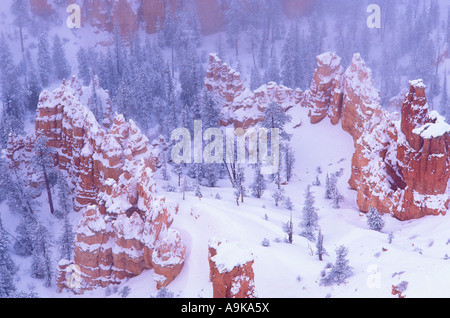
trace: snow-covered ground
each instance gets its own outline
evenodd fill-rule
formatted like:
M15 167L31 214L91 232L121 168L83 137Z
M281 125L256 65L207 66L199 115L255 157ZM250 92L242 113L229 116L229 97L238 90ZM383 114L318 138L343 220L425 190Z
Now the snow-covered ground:
M327 118L318 125L310 125L306 110L297 108L289 110L294 124L303 123L299 128L287 130L292 134L292 145L296 154L295 173L292 181L283 188L294 203L293 220L295 233L293 244L286 243L282 225L290 219L290 212L281 205L276 208L271 195L277 186L268 182L268 188L261 199L246 197L243 204L236 206L232 187L227 179L220 180L216 188L202 188L203 197L200 201L192 192L188 192L184 202L181 193L173 192L166 193L162 187L168 182L157 179L159 193L164 194L169 200L179 202L180 210L174 218L173 228L179 231L187 245L186 263L180 274L167 288L177 297L212 297L212 285L209 279L208 240L215 236L239 243L254 255L254 266L256 294L261 297L396 297L391 294L392 286L405 281L409 283L404 294L408 297L450 297L450 255L450 230L450 216L431 216L416 220L401 222L388 215L382 216L387 224L380 233L369 229L365 215L359 212L356 202L356 193L348 188L347 182L350 176L351 158L354 151L353 140L339 125L333 127ZM325 246L329 254L320 262L315 254L315 244L298 235L306 185L312 184L318 174L322 186L312 186ZM77 296L67 291L58 294L55 284L48 288L43 287L43 281L30 278L30 267L31 259L13 255L14 260L20 271L15 275L17 290L22 291L34 290L40 297L106 297L107 289L99 289ZM349 251L348 258L354 274L345 285L327 287L319 285L321 273L327 263L335 260L335 249L340 245L345 245ZM61 27L52 29L67 40L67 52L72 68L76 70L76 52L79 45L93 46L102 36L106 42L109 38L103 34L94 34L88 29L72 31L64 27L62 20ZM109 297L119 297L118 291L127 285L131 290L129 297L146 297L155 296L157 292L152 269L115 287ZM343 168L343 173L338 186L344 198L340 209L333 209L330 201L325 199L325 178L327 173L334 173ZM62 225L46 210L46 199L43 195L40 220L46 223L56 242ZM12 234L19 221L17 214L9 212L4 202L0 207L3 225ZM216 50L218 35L205 37L201 49L205 55ZM7 37L13 39L17 29L11 26L7 13L1 12L4 21L0 23ZM244 73L249 81L251 60L250 54L243 54L240 58ZM25 39L27 46L34 47L37 40L29 35ZM77 224L81 214L72 213L72 224ZM226 61L236 67L238 63L230 56ZM56 265L59 254L55 248L52 254ZM12 51L19 52L19 43L12 44ZM27 131L33 131L33 120L30 119ZM262 246L262 240L269 239L270 246ZM247 181L251 183L252 175L249 167ZM171 184L175 184L176 177L172 176ZM388 238L390 232L393 236L392 243ZM219 192L221 200L214 198ZM440 0L446 5L448 0Z
M174 219L173 227L179 231L188 246L185 265L180 274L168 288L177 297L197 298L202 297L212 297L212 285L209 280L208 241L214 236L238 243L254 255L255 286L258 297L278 298L307 297L391 297L392 286L404 281L408 282L406 297L450 297L448 287L450 280L450 260L444 260L445 255L450 253L450 216L427 217L402 223L388 215L383 216L386 224L381 233L369 229L365 215L358 211L356 203L356 193L348 188L347 181L350 175L350 166L354 140L338 125L333 127L328 119L317 125L309 124L306 109L292 109L298 120L302 119L302 126L292 131L292 143L295 147L296 159L295 175L291 183L283 187L294 204L293 219L295 236L292 244L286 243L282 225L290 219L290 212L282 204L276 207L271 196L277 185L270 184L261 199L247 197L242 205L236 206L232 189L227 179L221 180L216 188L202 187L203 197L200 201L193 193L188 191L186 201L182 201L182 194L177 192L164 193L169 200L179 202L180 208ZM305 189L318 175L322 185L312 187L319 216L319 224L325 237L324 245L329 254L321 262L315 254L315 244L298 234ZM340 245L345 245L349 251L348 258L355 274L346 283L339 286L326 287L319 284L321 273L327 263L335 260L335 249ZM29 277L30 260L14 255L14 260L21 268L16 277L17 289L27 291L32 285L40 297L78 297L69 292L58 293L55 286L43 288L43 282ZM119 297L119 292L125 285L131 289L129 297L145 297L155 296L157 292L152 269L115 287L109 297ZM340 210L332 208L330 200L324 199L326 174L341 170L345 171L339 181L339 187L344 197ZM48 213L44 196L41 217L57 237L60 224ZM2 218L8 231L13 233L18 221L17 216L4 211ZM104 297L108 294L104 288L85 293L82 297ZM168 182L157 180L159 194L165 191L161 188ZM265 237L271 243L267 248L261 244ZM73 213L72 217L75 225L80 215ZM389 232L393 235L392 243L388 241ZM55 263L59 253L54 251ZM221 200L214 198L218 192ZM172 175L172 184L177 178ZM322 173L317 172L320 166Z

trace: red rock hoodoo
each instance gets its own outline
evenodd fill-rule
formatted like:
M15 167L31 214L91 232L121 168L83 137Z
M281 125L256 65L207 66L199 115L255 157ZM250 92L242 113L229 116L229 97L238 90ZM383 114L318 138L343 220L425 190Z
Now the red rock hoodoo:
M73 187L74 209L82 213L76 232L73 260L62 262L58 272L57 279L60 288L72 288L66 284L68 278L65 269L75 267L79 269L80 287L76 290L81 292L100 286L104 287L112 283L119 283L121 279L135 276L147 269L155 269L155 279L158 288L166 286L176 277L183 267L186 248L180 235L170 228L177 207L167 203L165 199L154 195L154 187L153 174L158 164L158 141L152 144L132 120L127 121L122 115L116 114L109 128L100 125L90 110L81 104L80 100L90 101L88 97L83 95L90 88L83 88L74 77L71 82L65 82L53 92L45 91L41 94L36 116L36 137L43 136L48 137L48 146L54 148L56 153L55 164ZM15 139L11 138L7 154L13 165L18 168L25 166L32 150L33 136Z
M231 68L228 64L224 63L214 54L210 54L208 66L204 84L206 89L214 94L219 100L222 106L222 116L223 120L220 124L224 126L233 125L237 128L241 128L246 129L256 125L264 120L264 109L274 100L280 104L287 110L301 103L302 92L300 89L294 90L272 82L259 88L253 92L244 85L240 73Z
M213 298L256 298L253 267L254 257L248 250L236 243L224 241L217 238L212 238L209 242L208 250L209 254L210 276L213 286Z

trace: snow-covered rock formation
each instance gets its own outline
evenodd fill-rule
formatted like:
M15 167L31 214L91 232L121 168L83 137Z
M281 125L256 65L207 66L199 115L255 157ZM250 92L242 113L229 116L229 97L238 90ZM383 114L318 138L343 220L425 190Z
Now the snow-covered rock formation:
M45 91L41 94L36 116L36 137L45 136L48 140L47 145L55 150L54 163L72 187L75 211L81 211L82 216L76 230L76 237L74 249L74 259L62 262L57 276L59 288L73 288L66 283L72 273L65 270L77 268L80 280L76 291L81 291L120 282L121 279L138 275L144 270L155 268L155 278L159 288L167 285L177 276L184 264L185 246L179 234L170 229L177 207L168 204L165 199L154 195L153 173L158 164L158 141L152 144L132 120L127 121L122 115L116 114L109 129L101 126L96 120L92 112L79 101L91 99L83 95L83 89L78 81L74 78L69 82L64 81L60 87L51 92ZM35 137L26 137L22 139L11 140L8 149L8 157L14 166L19 167L25 165Z
M241 245L237 243L219 239L216 237L210 239L208 247L208 252L210 268L210 276L213 286L213 298L257 298L255 290L253 266L254 260L253 254Z
M262 86L253 92L244 85L240 73L231 68L228 64L224 63L218 58L216 54L210 54L208 66L204 84L207 90L215 94L223 106L222 111L222 121L220 124L224 126L232 125L245 129L256 125L264 120L264 111L271 102L275 101L280 104L287 110L299 104L303 93L300 89L294 90L273 82L267 84Z
M223 126L232 125L246 129L264 121L264 110L270 102L277 101L287 110L300 106L308 108L311 122L315 124L328 117L334 125L342 122L342 128L354 138L355 152L352 159L352 172L349 184L357 193L357 202L361 211L368 212L370 205L385 213L390 213L400 220L406 220L430 215L445 214L449 208L450 202L447 186L450 175L450 160L449 151L450 126L436 111L429 112L425 94L425 84L420 80L412 81L409 93L405 97L400 114L383 111L381 107L380 93L374 86L371 70L366 65L360 54L355 54L349 67L344 71L339 57L335 53L330 52L317 56L317 65L309 91L302 92L272 83L265 85L253 92L246 88L238 73L222 62L214 54L210 55L205 87L222 100L224 120Z

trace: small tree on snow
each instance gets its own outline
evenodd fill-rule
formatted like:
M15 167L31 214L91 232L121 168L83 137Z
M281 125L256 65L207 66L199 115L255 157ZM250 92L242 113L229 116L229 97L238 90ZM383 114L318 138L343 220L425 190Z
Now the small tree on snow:
M318 228L318 217L315 206L314 207L315 202L314 195L313 197L309 184L305 192L305 201L304 206L302 212L302 220L300 226L303 231L299 234L311 241L315 241L314 233Z
M53 268L51 260L51 248L50 235L46 227L42 224L38 224L35 234L34 243L34 247L32 253L32 261L31 270L33 278L44 279L44 286L47 287L51 286L53 272L52 269Z
M380 231L383 229L385 223L384 222L381 215L377 209L371 206L369 207L369 211L367 214L367 221L369 226L371 230Z
M332 265L330 272L326 276L321 279L321 283L326 286L330 286L335 284L339 285L346 282L346 279L353 275L353 270L351 266L349 266L349 262L346 258L348 251L347 247L340 245L336 250L336 260L334 265Z
M323 259L323 255L328 255L327 251L326 250L323 245L324 237L320 230L319 230L317 243L316 244L316 255L318 255L320 261L324 260Z
M274 200L276 206L278 206L281 201L283 201L285 197L284 193L284 189L282 187L281 189L277 189L276 191L272 193L272 197Z
M258 163L255 167L254 171L255 175L254 182L250 185L250 189L253 196L257 198L261 198L266 188L266 185L264 177L261 173L261 165Z

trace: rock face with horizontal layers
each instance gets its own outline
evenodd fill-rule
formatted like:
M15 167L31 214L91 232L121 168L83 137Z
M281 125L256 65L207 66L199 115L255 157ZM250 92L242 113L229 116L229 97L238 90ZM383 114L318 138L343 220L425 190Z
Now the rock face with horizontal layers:
M300 89L294 90L273 82L267 84L262 86L253 92L244 85L240 73L231 68L228 64L224 63L214 54L210 54L208 66L204 84L206 89L215 95L222 107L222 120L219 124L223 126L227 126L232 125L236 128L241 128L246 129L256 125L264 120L264 112L268 105L274 101L279 103L286 111L295 106L300 104L303 93Z
M330 52L317 56L317 66L309 90L305 91L303 100L302 101L302 106L310 109L309 115L311 123L315 124L321 121L327 116L331 119L331 122L335 125L339 123L341 117L343 93L342 90L342 83L344 70L341 64L341 58L337 56L334 52Z
M257 298L255 290L253 266L254 260L253 254L243 247L236 243L214 238L210 239L208 248L210 269L210 278L213 285L213 298Z
M370 121L366 123L365 130L357 141L352 163L352 176L350 180L350 186L358 191L358 205L362 211L367 211L371 205L384 213L390 213L400 220L414 219L429 215L445 214L449 208L450 200L448 190L448 181L450 177L449 141L450 135L450 126L446 123L444 118L434 111L429 111L425 93L425 86L422 80L410 81L410 89L402 106L401 115L390 114L386 112L378 116L374 116Z
M183 267L186 248L180 235L170 227L178 207L166 202L165 198L154 195L153 173L158 165L159 147L160 140L151 143L132 120L127 121L122 115L116 113L109 128L99 125L92 112L79 101L90 99L83 96L84 89L74 77L70 82L64 81L61 86L52 92L43 91L36 113L36 137L44 136L49 139L47 145L55 150L55 165L73 188L74 210L82 213L76 232L74 259L61 262L57 277L59 288L72 288L65 283L73 273L68 273L66 269L78 268L79 272L78 293L100 286L104 287L112 283L119 283L122 279L137 276L144 270L155 268L155 280L159 289L168 284L176 277ZM10 139L8 154L12 167L20 168L27 164L30 157L27 152L32 151L33 137L19 139Z

